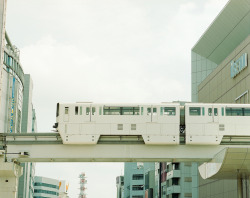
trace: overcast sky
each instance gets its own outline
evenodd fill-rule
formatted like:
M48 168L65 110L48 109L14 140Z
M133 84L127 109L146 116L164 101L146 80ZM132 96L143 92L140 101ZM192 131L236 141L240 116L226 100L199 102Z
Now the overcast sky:
M176 1L168 0L8 0L7 7L7 30L12 42L21 50L21 63L25 73L31 74L34 83L33 102L37 114L38 132L50 132L55 121L55 108L57 102L75 102L79 101L106 102L163 102L178 100L191 101L191 49L198 40L202 34L225 5L228 0L180 0ZM69 190L71 198L76 198L79 191L78 176L80 172L85 171L89 181L88 188L88 197L93 198L101 197L116 198L115 176L120 175L123 168L123 163L88 163L54 164L37 164L36 174L49 177L65 179L71 182Z

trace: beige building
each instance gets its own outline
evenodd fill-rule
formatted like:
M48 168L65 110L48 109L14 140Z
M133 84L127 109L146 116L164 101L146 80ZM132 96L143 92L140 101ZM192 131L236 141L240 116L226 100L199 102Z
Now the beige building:
M201 102L226 103L249 103L250 75L249 59L250 51L250 35L236 47L222 63L218 65L216 69L203 81L202 81L198 87L198 101ZM243 64L241 69L239 64L242 64L245 63L243 67ZM236 67L236 73L232 70ZM250 20L249 22L249 29L250 27Z
M191 79L192 91L192 102L217 103L250 103L249 93L250 89L250 4L250 0L230 0L227 4L204 33L192 49L191 65L192 75ZM235 178L228 180L223 179L219 180L211 180L213 179L204 180L199 176L199 198L219 198L223 197L238 198L237 191L237 179ZM247 198L250 196L249 185L249 178L242 176L242 186L243 198Z

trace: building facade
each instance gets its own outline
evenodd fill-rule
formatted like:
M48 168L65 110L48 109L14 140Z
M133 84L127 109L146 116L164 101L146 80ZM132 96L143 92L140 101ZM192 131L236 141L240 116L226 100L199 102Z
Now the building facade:
M23 97L22 116L21 133L32 133L37 132L37 128L36 119L35 109L33 107L32 100L33 86L33 82L30 75L25 73L24 78L24 90ZM35 167L35 163L20 163L23 168L23 174L19 179L18 194L18 198L33 198L34 190L34 185Z
M144 178L144 167L143 163L129 162L127 163L125 163L124 174L124 197L127 198L143 198L145 197L144 186L145 185Z
M161 194L160 198L173 198L198 197L198 167L197 163L192 163L188 162L182 163L168 163L162 162L160 166L161 172Z
M230 0L192 49L192 98L192 102L219 103L249 103L250 75L249 63L250 43L250 0ZM199 197L202 198L237 197L237 182L236 178L230 180L220 179L210 179L204 180L199 176ZM242 177L242 187L243 197L249 197L250 193L249 188L249 177Z
M153 162L142 163L128 162L130 163L125 163L124 174L124 198L158 198L159 196L159 163L151 163Z
M34 182L35 180L34 187L34 198L39 198L43 197L52 198L58 198L59 196L59 182L61 181L54 179L44 177L36 176L35 177Z
M117 176L116 179L116 183L117 193L116 198L124 198L124 176Z

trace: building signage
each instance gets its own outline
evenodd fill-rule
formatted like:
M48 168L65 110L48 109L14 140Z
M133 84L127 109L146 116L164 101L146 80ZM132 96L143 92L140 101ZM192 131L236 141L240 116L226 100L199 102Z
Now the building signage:
M14 120L13 122L14 114L14 105L15 99L14 101L15 93L15 77L13 77L12 91L12 95L11 108L10 124L10 133L14 132L13 131L13 124Z
M244 53L240 58L235 61L232 60L231 63L231 78L233 78L239 74L243 69L247 67L247 53Z

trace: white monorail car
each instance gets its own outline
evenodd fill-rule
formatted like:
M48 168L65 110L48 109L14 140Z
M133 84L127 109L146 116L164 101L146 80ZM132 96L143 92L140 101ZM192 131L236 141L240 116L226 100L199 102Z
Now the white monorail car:
M142 137L145 144L151 144L174 145L179 144L181 135L185 137L185 144L208 145L217 145L221 143L223 136L250 136L250 104L216 104L194 103L186 103L183 107L178 103L141 104L106 104L84 103L75 103L67 104L57 103L57 122L54 126L60 134L64 144L96 144L101 136L113 136L117 135L128 136L134 135Z
M84 103L75 103L71 104L57 104L57 122L55 127L61 135L64 144L97 144L98 141L101 135L137 135L141 136L146 144L179 144L180 109L179 103L146 104L106 104Z
M185 103L185 124L186 128L185 132L186 140L186 144L213 144L217 145L221 143L223 136L250 136L250 104L221 104L189 103Z

